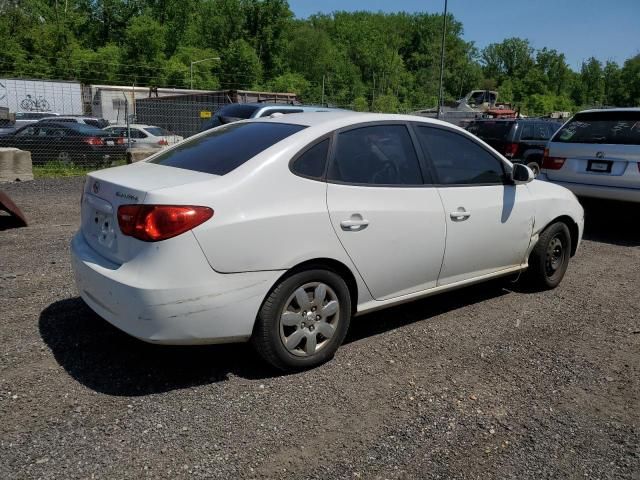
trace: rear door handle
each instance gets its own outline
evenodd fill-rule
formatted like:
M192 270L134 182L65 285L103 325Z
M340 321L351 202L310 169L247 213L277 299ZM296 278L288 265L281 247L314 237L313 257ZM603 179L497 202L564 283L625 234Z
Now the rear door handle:
M343 231L357 231L365 229L368 225L369 221L365 219L359 214L353 214L349 220L344 220L340 222L340 225Z
M450 218L455 221L463 221L468 219L471 215L471 213L466 211L463 207L459 207L458 210L450 213Z

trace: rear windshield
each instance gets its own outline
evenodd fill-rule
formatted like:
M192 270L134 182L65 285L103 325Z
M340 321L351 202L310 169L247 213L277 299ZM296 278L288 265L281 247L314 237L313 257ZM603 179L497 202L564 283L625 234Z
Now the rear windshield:
M623 144L640 145L640 111L629 111L625 112L615 111L601 112L581 113L577 114L554 135L553 142L572 143L615 144Z
M504 140L508 135L514 122L496 121L485 121L481 122L472 122L467 128L467 130L482 139L487 139Z
M305 126L280 123L260 122L247 122L230 124L209 132L203 136L191 139L181 144L177 147L162 153L150 162L153 163L196 171L218 175L224 175L233 170L261 152L284 139L305 128Z

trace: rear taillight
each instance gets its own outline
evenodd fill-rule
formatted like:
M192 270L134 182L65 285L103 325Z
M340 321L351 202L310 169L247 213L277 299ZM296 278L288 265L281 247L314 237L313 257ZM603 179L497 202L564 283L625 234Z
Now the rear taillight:
M88 137L83 141L86 143L90 145L104 145L104 142L102 138L96 137Z
M541 168L551 170L558 170L562 168L567 158L561 157L549 157L549 149L545 147L544 154Z
M163 240L179 235L196 227L211 218L214 212L211 208L200 206L160 205L123 205L118 208L118 221L121 232L125 235L133 237L143 241L152 242Z
M124 145L126 143L125 138L121 137L119 137L115 139L115 143L119 145Z
M168 145L168 141L166 139L162 139L158 141L158 145L164 145L164 146Z
M518 148L518 144L516 143L509 143L505 145L504 154L507 158L512 158L516 155Z

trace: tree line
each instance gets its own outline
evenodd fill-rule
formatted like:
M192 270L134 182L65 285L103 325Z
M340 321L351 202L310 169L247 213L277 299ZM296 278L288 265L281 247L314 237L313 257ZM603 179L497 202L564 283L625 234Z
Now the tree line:
M188 88L211 90L229 88L295 92L307 103L322 103L362 110L404 112L437 105L439 79L440 43L443 22L441 14L407 13L338 12L313 15L306 19L295 19L286 0L4 0L0 5L0 77L72 79L89 84L112 84ZM640 54L626 60L623 64L591 58L582 63L579 73L570 68L562 52L546 48L535 50L526 39L510 38L482 49L462 39L463 25L452 15L447 16L444 91L447 102L457 99L473 88L498 89L502 101L510 102L532 116L557 111L571 111L590 106L640 106Z

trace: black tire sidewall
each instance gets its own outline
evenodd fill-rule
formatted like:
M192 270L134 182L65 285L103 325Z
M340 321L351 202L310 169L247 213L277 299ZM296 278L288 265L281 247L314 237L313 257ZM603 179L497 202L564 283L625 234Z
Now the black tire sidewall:
M562 280L567 270L570 256L571 242L570 232L567 226L563 222L558 222L551 225L543 232L538 243L535 248L535 257L536 265L534 266L537 279L540 282L547 288L555 288ZM563 260L562 264L556 272L551 276L547 275L546 268L546 254L550 241L559 234L563 245Z
M343 279L333 271L321 269L311 269L292 274L279 282L272 290L263 303L257 321L257 327L252 339L255 347L264 358L276 367L283 370L298 370L313 367L324 363L332 358L346 336L349 326L351 314L351 300L349 290ZM283 344L280 335L279 318L287 300L298 287L311 282L320 282L325 283L331 287L337 295L340 308L340 319L335 333L328 344L317 353L309 357L299 357L290 353Z

